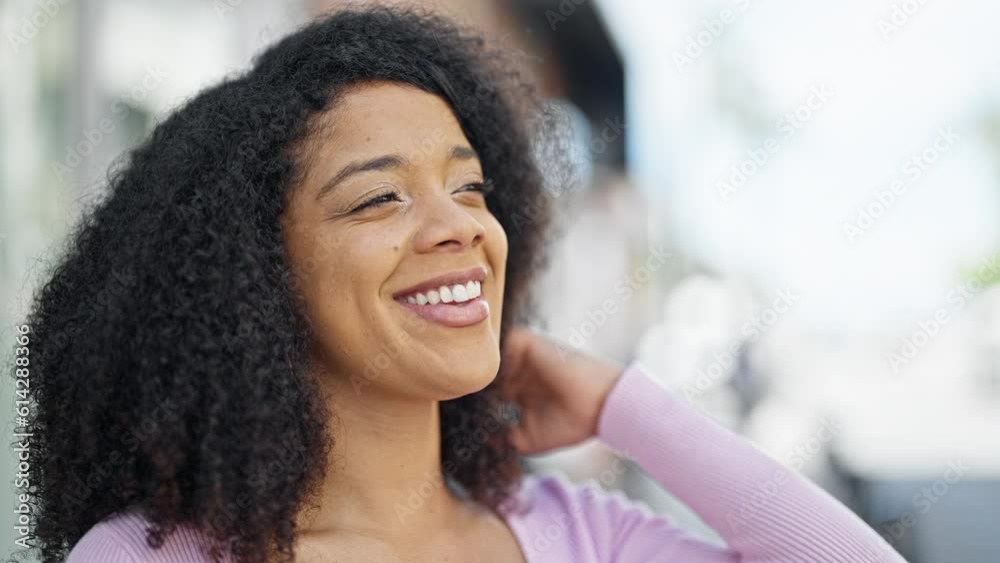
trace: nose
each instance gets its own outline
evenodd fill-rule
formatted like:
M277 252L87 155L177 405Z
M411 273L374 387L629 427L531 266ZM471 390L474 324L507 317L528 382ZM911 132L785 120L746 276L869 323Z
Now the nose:
M413 242L416 252L432 252L461 250L482 244L487 231L480 221L472 214L470 209L456 201L450 195L442 194L426 197L420 206L418 231Z

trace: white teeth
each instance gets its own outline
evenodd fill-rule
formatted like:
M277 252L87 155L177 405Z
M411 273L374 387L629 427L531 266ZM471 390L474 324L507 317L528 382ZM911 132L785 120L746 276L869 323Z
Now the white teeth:
M428 304L435 305L439 303L462 303L481 296L481 282L475 281L470 281L465 284L455 284L451 286L442 286L435 290L431 290L426 293L416 293L406 297L406 301L411 304L424 305Z
M446 286L440 286L439 290L441 301L445 303L450 303L454 301L453 296L451 290Z

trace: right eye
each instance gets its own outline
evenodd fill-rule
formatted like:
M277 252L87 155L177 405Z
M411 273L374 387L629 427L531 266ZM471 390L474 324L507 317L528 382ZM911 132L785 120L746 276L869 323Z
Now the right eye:
M369 207L376 207L385 203L388 203L392 201L401 201L396 192L391 191L376 195L368 199L351 209L349 212L352 213L360 211Z

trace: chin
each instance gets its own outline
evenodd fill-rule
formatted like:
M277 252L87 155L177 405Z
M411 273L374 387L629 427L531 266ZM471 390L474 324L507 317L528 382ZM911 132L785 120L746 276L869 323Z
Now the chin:
M478 346L472 349L466 349L459 351L452 350L446 354L439 356L438 361L423 363L421 371L426 371L426 366L437 366L431 373L425 373L429 384L438 400L449 400L482 390L495 379L499 369L500 357L498 348Z

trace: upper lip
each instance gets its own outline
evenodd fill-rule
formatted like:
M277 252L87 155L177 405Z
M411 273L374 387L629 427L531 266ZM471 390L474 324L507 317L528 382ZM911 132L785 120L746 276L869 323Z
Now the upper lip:
M460 283L464 284L471 281L483 282L487 275L487 270L483 265L470 268L451 272L431 278L412 286L394 293L393 298L395 299L412 294L438 288L444 285L451 285Z

